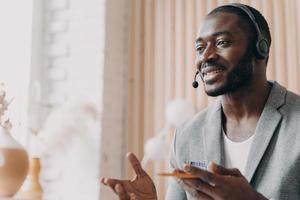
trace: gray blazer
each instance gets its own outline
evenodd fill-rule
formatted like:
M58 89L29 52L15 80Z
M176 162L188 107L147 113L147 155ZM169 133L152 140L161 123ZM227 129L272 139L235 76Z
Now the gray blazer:
M266 197L278 200L300 200L300 96L289 91L274 81L269 97L258 122L253 143L251 147L244 175L252 186ZM171 149L170 158L170 163L172 168L178 168L182 169L185 163L191 163L200 167L205 168L210 161L213 161L224 166L224 156L223 137L221 133L221 107L220 100L217 98L213 104L198 114L191 120L176 131ZM177 184L175 180L170 179L166 199L169 200L179 200L194 199Z

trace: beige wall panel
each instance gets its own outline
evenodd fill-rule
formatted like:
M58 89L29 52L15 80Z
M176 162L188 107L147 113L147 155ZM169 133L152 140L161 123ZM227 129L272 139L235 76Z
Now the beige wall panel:
M241 3L249 5L251 4L251 0L239 0L239 3Z
M135 8L135 2L134 4L131 0L132 3L129 4L129 10L128 14L129 20L131 23L129 25L129 49L128 54L129 58L128 63L128 102L127 101L128 106L127 111L128 109L127 115L128 119L127 123L128 123L127 129L128 133L128 141L127 143L128 147L128 151L133 151L134 153L136 149L132 149L139 146L139 144L134 145L135 140L134 139L135 135L134 134L135 128L133 125L134 118L135 118L133 110L134 110L134 101L135 103L134 96L134 74L135 76L134 69L133 65L134 67L135 57L134 59L135 37L135 12L134 14ZM130 173L131 169L129 169L128 165L126 162L127 170L126 168L127 173Z
M144 88L144 81L143 83L144 78L143 74L144 68L142 67L144 58L144 53L143 55L144 50L143 41L144 24L141 22L143 22L144 14L142 13L143 9L143 1L136 1L134 14L135 16L135 26L134 30L136 37L135 36L134 46L135 44L134 51L134 62L132 67L134 71L134 75L133 82L134 80L133 95L133 114L134 116L132 126L133 124L134 129L133 133L134 133L133 141L136 142L143 142L143 135L139 134L142 132L143 128L143 124L139 123L135 123L136 121L143 120L143 115L140 114L143 113L143 109L144 109L142 104L143 100L141 94L142 88ZM133 150L137 151L137 149L140 153L143 149L143 145L133 145L132 148L137 147ZM136 55L140 55L139 59Z
M184 57L185 47L185 32L184 28L185 16L185 1L180 0L176 0L175 9L175 22L176 20L175 27L175 78L176 76L175 85L175 89L176 93L175 94L176 98L183 98L185 95L185 65L184 67L185 61Z
M229 1L227 0L218 0L217 3L219 5L227 4Z
M296 44L298 43L297 40L297 29L296 24L297 26L296 19L296 3L295 1L287 0L289 1L284 1L285 3L285 10L286 16L285 21L287 33L286 41L287 49L286 47L287 63L287 67L286 65L288 81L287 79L287 85L291 90L298 91L298 86L297 81L298 83L299 74L297 69L298 67L297 48Z
M155 37L155 1L144 1L145 5L145 14L144 23L145 27L144 38L145 51L144 66L144 91L142 95L144 99L143 103L144 109L144 113L142 113L144 116L144 121L140 120L134 123L142 123L144 126L144 130L142 134L144 133L144 138L147 139L153 136L155 123L154 120L155 119L154 114L154 82L155 78L154 74L155 56L154 52L155 44L154 45ZM151 165L145 169L153 174L153 166ZM136 153L145 153L143 152L133 152Z
M129 26L129 46L128 75L128 110L127 114L128 118L128 129L127 127L128 136L127 147L129 152L137 152L137 157L142 157L143 152L144 132L143 134L144 124L142 123L136 123L136 121L143 121L143 112L144 108L143 99L144 95L142 94L144 90L144 62L144 35L144 2L140 1L132 0L129 4L129 18L131 22ZM132 171L127 162L127 173L132 175Z
M154 108L155 112L154 117L155 115L154 122L154 131L153 135L157 134L161 131L164 126L165 121L164 114L165 100L164 96L165 86L164 75L165 69L164 71L165 55L165 35L164 31L165 25L165 5L164 0L155 0L156 4L155 6L156 10L155 23L156 28L155 37L155 58L154 73L155 77L154 82L155 87L154 94ZM153 178L156 184L158 194L160 195L164 192L165 188L164 187L164 183L162 178L154 175ZM164 167L163 163L155 163L154 168L155 172L162 171Z
M156 25L155 34L155 57L154 74L155 78L154 81L153 79L155 88L154 89L155 122L155 126L154 133L158 133L164 125L164 114L163 110L164 104L164 93L165 89L164 74L165 47L164 42L165 38L164 29L165 25L164 20L165 15L164 14L164 0L156 0L156 5L155 27Z
M268 22L271 34L272 37L274 35L274 31L272 6L270 6L270 4L271 0L266 0L262 1L262 11L265 17ZM273 41L271 44L269 60L268 59L267 74L268 79L273 80L275 79L276 75L275 65L274 58L274 46Z
M175 4L174 0L165 0L165 27L164 31L165 37L164 43L165 41L165 87L167 88L165 92L165 103L174 98L175 94L175 72L174 68L175 64L175 34L174 36L175 28Z
M274 30L276 34L273 35L273 42L275 49L275 55L276 71L276 80L282 84L286 84L287 82L286 71L285 66L286 68L286 43L285 22L284 2L283 1L273 0L273 4L274 22Z
M260 0L253 0L250 2L252 3L248 5L250 5L258 10L262 12L262 1Z
M207 13L207 3L206 1L202 1L196 0L195 5L194 11L196 14L196 19L197 31L199 27L201 22L205 17Z
M218 1L216 0L209 0L211 1L207 1L207 13L218 5Z
M134 80L133 62L134 64L134 53L133 53L135 45L134 44L135 37L134 28L135 17L134 12L135 8L133 7L135 6L134 1L130 1L129 6L128 19L129 17L129 35L128 33L129 39L129 45L128 58L129 56L128 65L128 93L127 110L128 110L127 114L128 120L127 119L128 126L127 131L128 129L128 150L131 151L131 147L133 146L133 135L134 127L132 126L134 118L132 110L133 110L134 101L133 97L134 97L133 89L134 85L133 78Z
M228 3L239 3L239 1L237 0L228 0Z
M196 13L196 34L198 30L207 13L208 13L206 7L207 9L207 1L200 1L196 0L196 5L194 9ZM196 90L196 106L199 110L203 108L207 105L207 98L205 94L203 84L201 84L201 80L198 75L198 78L199 86Z
M186 85L185 83L186 97L187 99L195 104L196 104L196 92L194 88L192 86L192 81L196 71L195 62L195 40L197 28L196 23L196 12L194 8L195 8L195 0L187 0L186 3L185 11L186 15L185 28L186 33L185 34L185 65L186 77L185 75Z
M300 9L300 1L296 1L296 19L297 35L297 44L294 44L298 46L297 51L297 56L298 60L297 71L297 80L298 90L294 92L300 93L300 79L299 81L300 77L299 78L300 74L300 48L299 50L300 44L300 11L299 13Z
M152 136L154 131L154 75L154 42L155 38L154 34L155 26L154 20L155 14L155 5L154 1L145 1L145 40L143 41L145 45L145 56L144 63L145 70L144 78L145 76L144 82L145 86L143 95L144 95L144 108L145 106L144 113L144 129L145 137L148 138Z

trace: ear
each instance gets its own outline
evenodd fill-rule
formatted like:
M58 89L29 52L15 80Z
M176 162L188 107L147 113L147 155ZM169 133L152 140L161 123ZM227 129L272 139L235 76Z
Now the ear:
M263 59L259 59L255 57L253 58L254 62L253 64L263 64L267 65L267 64L269 57L270 56L267 57Z
M269 58L261 59L253 58L252 60L252 64L254 72L257 75L261 76L266 77L267 63L267 59Z

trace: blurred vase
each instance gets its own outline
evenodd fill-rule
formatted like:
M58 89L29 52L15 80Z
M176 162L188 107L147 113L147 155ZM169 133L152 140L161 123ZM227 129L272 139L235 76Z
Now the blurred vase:
M19 199L26 200L41 200L42 198L42 188L39 181L40 163L40 162L39 158L35 157L34 157L30 159L29 170L26 178L21 188L15 197Z
M28 157L27 153L21 145L12 137L8 131L0 127L0 197L10 197L14 195L20 188L22 184L25 179L28 169Z

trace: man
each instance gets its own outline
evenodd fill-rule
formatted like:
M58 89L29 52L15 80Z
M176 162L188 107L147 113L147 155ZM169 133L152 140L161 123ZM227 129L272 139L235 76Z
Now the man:
M188 179L180 178L171 180L169 185L166 200L216 199L245 200L275 199L279 200L288 199L300 199L300 147L297 143L300 137L300 97L274 82L268 82L266 76L266 70L271 42L271 38L267 22L259 12L251 7L240 4L228 4L215 9L208 14L197 34L196 43L198 73L203 81L206 93L211 96L218 96L214 104L202 111L180 128L176 132L171 150L170 162L173 169L179 169L198 177L197 179ZM112 187L119 196L123 195L122 199L156 199L156 192L145 191L147 198L126 185L122 180L103 179L103 183ZM130 153L129 158L137 173L137 178L128 183L140 182L137 188L153 185L151 180L141 168L135 156ZM193 86L198 86L195 82Z

